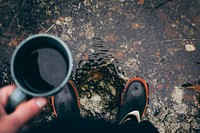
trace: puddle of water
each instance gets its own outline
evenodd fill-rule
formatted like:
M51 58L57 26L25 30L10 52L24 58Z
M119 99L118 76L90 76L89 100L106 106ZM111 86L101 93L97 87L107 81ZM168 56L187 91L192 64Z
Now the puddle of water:
M78 68L76 69L75 78L74 76L75 81L74 81L77 87L79 94L81 106L81 115L84 117L94 118L96 119L103 118L106 120L114 120L119 108L120 104L120 99L122 90L124 89L125 81L118 76L118 75L124 73L118 69L116 60L111 54L110 56L109 50L105 49L104 45L101 43L95 43L93 48L95 49L95 52L90 55L89 54L88 60L81 60L78 65Z

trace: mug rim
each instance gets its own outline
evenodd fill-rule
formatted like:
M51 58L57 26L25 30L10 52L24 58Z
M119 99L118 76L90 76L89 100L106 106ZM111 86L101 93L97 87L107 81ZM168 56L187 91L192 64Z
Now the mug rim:
M73 62L72 54L68 47L66 43L58 37L54 36L55 35L45 34L34 34L36 35L32 35L23 40L16 48L14 51L13 55L12 53L11 64L11 73L14 81L17 87L18 88L24 92L26 94L33 96L50 96L56 93L62 89L67 83L70 77L72 72ZM45 37L50 38L60 43L65 50L68 56L69 67L67 73L67 74L64 79L60 84L61 85L59 85L50 91L48 92L40 93L36 93L29 91L22 86L16 77L15 73L14 72L14 61L17 54L20 49L20 48L24 46L24 44L33 39L37 38L38 37Z

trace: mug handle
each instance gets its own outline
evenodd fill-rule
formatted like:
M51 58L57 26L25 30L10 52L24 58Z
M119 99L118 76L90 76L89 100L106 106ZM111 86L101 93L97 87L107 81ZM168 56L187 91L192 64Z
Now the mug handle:
M16 88L12 93L9 98L7 104L5 108L5 110L7 113L8 114L12 113L19 104L26 99L26 94L25 94L18 88Z

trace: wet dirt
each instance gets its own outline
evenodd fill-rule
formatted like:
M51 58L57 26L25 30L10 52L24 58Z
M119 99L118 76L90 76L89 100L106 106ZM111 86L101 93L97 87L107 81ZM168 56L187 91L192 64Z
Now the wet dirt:
M95 52L90 55L89 55L87 60L81 60L78 64L74 78L73 78L79 92L81 107L81 115L84 117L94 118L98 119L103 118L106 120L114 121L117 113L120 106L120 101L122 90L124 89L125 81L119 76L117 76L124 73L118 69L115 64L117 64L116 59L116 58L111 55L108 54L110 53L106 53L107 51L103 50L103 46L101 43L97 43L93 45L95 46L95 48L100 50L95 50Z
M136 76L144 78L149 84L149 104L147 113L143 119L149 120L157 127L160 132L200 132L199 120L200 110L199 99L200 95L197 89L190 89L183 84L200 85L199 81L200 71L199 72L200 49L199 45L200 41L200 17L199 0L148 0L138 2L137 0L114 1L76 0L69 1L65 0L56 1L38 0L29 1L25 0L20 0L16 2L8 0L0 0L0 87L13 83L10 73L10 58L15 47L24 39L28 36L38 33L45 33L52 34L59 37L64 40L71 50L74 60L74 67L71 79L76 83L80 97L81 107L81 116L88 117L96 119L103 118L108 121L114 121L119 108L120 94L129 78ZM38 125L55 119L51 106L49 101L49 105L33 120L34 125Z

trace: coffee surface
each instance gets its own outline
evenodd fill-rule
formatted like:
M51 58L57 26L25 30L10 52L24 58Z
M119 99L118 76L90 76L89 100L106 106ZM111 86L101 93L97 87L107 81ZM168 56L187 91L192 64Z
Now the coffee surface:
M63 80L64 80L67 73L68 68L68 64L66 63L66 59L64 58L62 54L59 53L56 49L50 48L39 48L41 49L37 49L32 52L26 57L24 57L25 59L21 64L21 68L20 66L22 76L24 80L24 83L27 88L28 89L33 92L41 93L50 91L61 84Z

